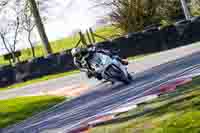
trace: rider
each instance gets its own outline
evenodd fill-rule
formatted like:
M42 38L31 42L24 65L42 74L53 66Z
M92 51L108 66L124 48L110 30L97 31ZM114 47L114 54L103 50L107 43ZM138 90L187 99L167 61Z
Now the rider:
M87 74L88 78L95 77L99 80L103 79L102 78L101 74L94 71L91 67L89 61L88 63L88 59L93 58L91 57L95 54L94 53L98 52L111 56L109 57L113 57L119 60L122 64L127 65L128 65L128 62L124 60L123 60L118 56L114 55L109 51L102 49L97 49L94 47L90 47L88 48L73 48L71 51L72 56L74 59L74 63L81 71L85 71Z

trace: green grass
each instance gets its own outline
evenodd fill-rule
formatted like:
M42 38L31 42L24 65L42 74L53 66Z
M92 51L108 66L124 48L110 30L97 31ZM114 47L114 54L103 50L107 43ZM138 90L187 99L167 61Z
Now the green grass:
M146 56L151 55L153 54L142 54L144 55L140 55L128 57L128 60L133 60L140 59L144 59Z
M61 39L51 42L50 42L53 52L53 53L57 53L74 47L77 43L79 40L79 36L77 35L73 36L71 36ZM118 29L117 29L112 26L105 26L107 27L102 27L97 29L95 32L97 34L102 36L106 38L110 38L115 37L115 36L120 34L122 32ZM22 54L20 58L21 61L27 60L32 58L32 56L31 49L25 49L21 51L22 53ZM44 51L43 46L39 45L38 44L35 48L36 57L40 57L45 55ZM0 65L10 64L9 63L9 62L4 60L2 55L1 57L0 55ZM96 39L97 42L103 41L103 39L97 38Z
M89 133L199 133L200 131L200 77L193 79L193 82L178 88L175 92L166 94L157 99L144 104L139 105L139 107L124 114L119 115L116 120L108 122L100 126L93 128Z
M78 70L73 70L75 71L71 71L57 74L48 75L35 79L27 81L20 83L14 84L7 87L1 88L0 87L0 91L5 90L17 88L32 84L41 82L46 81L52 79L54 79L62 77L67 76L81 72Z
M67 98L62 97L50 96L35 96L31 97L25 97L17 98L6 100L1 100L0 103L0 128L3 128L9 125L17 123L30 117L53 106L56 104L61 102L65 100Z

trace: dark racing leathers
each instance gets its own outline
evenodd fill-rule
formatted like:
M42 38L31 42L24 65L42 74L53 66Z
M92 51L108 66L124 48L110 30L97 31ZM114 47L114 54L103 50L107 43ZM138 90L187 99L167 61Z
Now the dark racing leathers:
M97 78L99 80L101 80L102 79L101 74L94 72L96 71L92 69L88 61L88 60L92 58L93 54L97 52L97 51L93 46L92 48L88 48L82 49L81 58L74 57L74 63L80 70L81 71L86 72L86 73L89 79L90 78L94 77Z

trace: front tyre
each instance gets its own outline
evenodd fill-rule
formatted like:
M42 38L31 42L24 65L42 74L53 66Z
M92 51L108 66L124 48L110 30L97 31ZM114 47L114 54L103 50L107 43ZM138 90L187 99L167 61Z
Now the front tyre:
M112 65L110 66L109 66L105 73L106 76L108 80L112 81L110 82L116 81L120 81L126 84L127 84L131 83L132 79L132 76L129 74L128 78L125 73L117 66L116 65Z
M128 76L126 81L125 82L126 84L130 84L133 80L133 79L132 75L128 73Z
M131 81L133 81L133 76L132 75L128 73L128 79Z

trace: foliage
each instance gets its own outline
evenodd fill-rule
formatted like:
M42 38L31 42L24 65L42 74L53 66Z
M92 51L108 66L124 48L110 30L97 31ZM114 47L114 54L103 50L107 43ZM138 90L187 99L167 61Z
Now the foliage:
M191 4L190 7L192 14L192 15L196 16L200 16L200 1L198 0L191 0Z
M161 20L171 21L178 18L182 15L182 11L180 1L176 0L126 0L114 0L114 1L107 5L112 7L113 8L113 12L109 15L111 20L115 26L121 28L125 33L130 32L139 31L143 29L147 26L154 24L157 24L161 22Z

